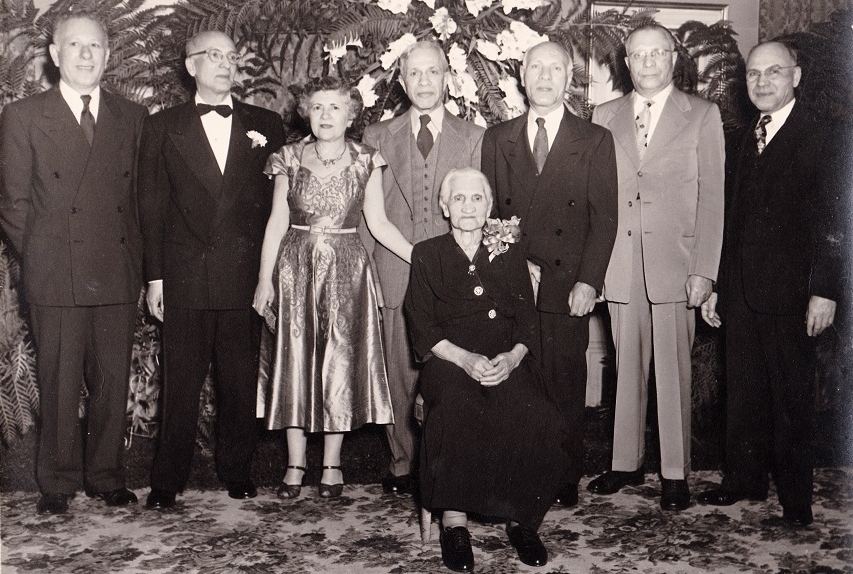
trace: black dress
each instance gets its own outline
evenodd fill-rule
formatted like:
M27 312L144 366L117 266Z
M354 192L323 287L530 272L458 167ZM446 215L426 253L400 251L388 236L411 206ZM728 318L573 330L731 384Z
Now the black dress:
M450 509L513 520L537 530L563 480L568 460L561 446L564 436L561 419L554 405L547 399L537 369L539 341L537 314L523 249L517 244L490 261L488 251L482 245L471 262L450 233L414 245L411 276L405 304L414 351L425 364L420 379L420 392L424 399L423 443L421 449L421 489L423 506L436 510ZM483 387L457 365L433 356L430 349L443 338L467 350L492 358L499 353L509 351L519 342L531 350L505 382L493 387Z

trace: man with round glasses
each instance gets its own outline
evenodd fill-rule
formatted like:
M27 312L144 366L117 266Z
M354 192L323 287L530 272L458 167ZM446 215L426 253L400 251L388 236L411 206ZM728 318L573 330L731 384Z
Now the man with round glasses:
M764 500L768 497L769 475L772 471L785 522L799 528L812 522L813 469L812 429L814 417L814 339L833 324L838 299L842 293L841 283L845 209L838 209L839 197L849 186L841 158L843 146L835 138L837 129L795 97L802 74L795 51L776 41L755 46L747 58L747 92L760 113L743 134L726 212L726 232L718 289L702 306L703 319L714 327L720 326L724 315L727 324L725 346L727 393L725 471L721 486L699 494L698 502L724 507L745 499Z
M151 472L151 490L145 505L159 509L171 507L188 480L195 443L199 395L212 360L218 412L216 456L216 469L232 498L253 498L257 492L249 474L257 440L255 416L260 322L252 307L264 230L271 206L272 184L262 172L269 154L281 146L284 138L281 117L274 112L232 100L231 91L240 57L231 38L220 32L208 31L197 33L187 42L185 66L197 85L193 100L150 116L144 127L140 146L139 191L148 285L147 302L150 313L163 322L164 378L162 393L162 422Z
M672 82L677 55L672 34L658 23L639 27L628 36L625 46L634 92L595 108L592 121L611 130L615 139L619 184L618 233L604 282L604 296L608 303L616 352L617 384L612 469L588 483L588 491L607 496L627 485L640 485L644 480L644 443L650 367L654 363L661 458L662 509L676 511L688 508L690 499L686 476L690 469L691 422L691 354L695 325L695 309L710 296L718 268L723 232L724 140L720 114L716 104L680 92Z

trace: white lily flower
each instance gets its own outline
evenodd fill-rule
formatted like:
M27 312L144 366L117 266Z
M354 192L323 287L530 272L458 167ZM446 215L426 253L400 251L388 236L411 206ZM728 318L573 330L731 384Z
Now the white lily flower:
M380 58L380 63L383 68L384 69L388 70L405 50L411 45L415 44L417 41L416 37L411 33L407 33L398 39L390 43L387 50Z
M410 5L410 0L378 0L377 5L381 8L395 14L406 14Z
M500 56L501 48L496 44L490 41L484 40L477 40L475 49L488 59L492 61L498 61Z
M468 10L471 15L475 17L483 10L487 8L492 4L493 0L466 0L465 3Z
M449 99L445 104L445 109L453 115L459 117L460 109L457 103L453 99Z
M360 94L365 107L369 108L374 106L378 100L378 96L374 90L377 80L368 74L363 76L356 87Z
M422 0L427 6L434 10L435 8L435 0Z
M429 19L435 31L439 36L442 41L447 40L458 28L457 24L450 16L447 8L443 7L435 11L433 15Z
M333 42L331 47L327 44L324 45L324 51L328 53L328 58L331 65L335 65L346 53L348 47L353 47L362 48L363 45L360 39L356 39L350 40L346 39L338 42Z
M467 68L467 57L465 52L455 41L450 48L447 55L449 64L451 71L458 73L466 72Z
M504 102L509 110L510 118L516 117L525 112L527 108L524 97L519 90L517 80L513 77L503 77L499 79L499 87L505 95Z

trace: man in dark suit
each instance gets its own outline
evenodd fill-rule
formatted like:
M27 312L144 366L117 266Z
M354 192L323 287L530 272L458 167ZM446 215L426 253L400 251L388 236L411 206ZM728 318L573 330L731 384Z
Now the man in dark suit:
M724 177L724 140L719 108L712 102L680 92L672 83L676 59L675 42L670 32L656 23L636 28L625 41L626 60L635 90L621 98L596 106L592 121L609 129L614 135L619 176L619 230L605 279L604 296L608 303L616 352L617 382L612 468L586 486L592 493L610 495L628 484L642 484L650 365L654 361L661 461L662 509L679 511L689 507L690 495L686 478L690 468L691 421L691 353L695 329L695 309L709 297L718 271L723 229Z
M87 494L115 507L137 502L136 496L125 488L123 453L127 395L136 310L141 287L142 243L136 214L135 161L145 108L102 90L99 85L109 55L108 40L104 26L86 14L61 17L55 25L50 54L60 73L59 87L5 106L0 123L0 176L0 222L23 260L24 283L38 355L38 376L40 391L40 432L36 475L43 495L36 506L39 513L58 514L66 512L69 499L83 482ZM85 440L82 436L78 412L82 379L88 392L88 416Z
M541 320L543 375L548 392L559 408L569 433L567 448L571 461L567 479L558 499L569 507L577 503L577 485L582 475L583 437L589 314L602 287L617 229L617 172L613 139L609 131L579 119L564 106L564 96L572 77L572 57L559 45L548 41L528 49L520 71L531 109L526 114L487 129L483 142L482 168L495 192L495 208L501 218L520 217L523 243L527 251L534 284L538 283L537 305Z
M257 439L255 418L260 320L251 307L258 272L264 228L270 212L272 184L262 172L269 154L282 146L284 135L279 114L232 100L230 93L239 58L233 40L219 31L200 32L187 42L186 68L195 79L197 91L193 100L150 116L145 123L140 151L140 207L145 245L145 265L148 282L147 301L151 314L163 321L164 381L162 396L163 417L151 474L151 489L146 505L150 508L170 508L188 480L195 443L199 395L213 359L218 412L216 467L232 498L251 498L257 493L249 474Z
M400 56L401 83L412 104L409 112L392 119L365 128L363 141L381 152L389 166L382 172L387 217L411 243L415 243L449 232L449 224L439 208L438 191L445 176L452 169L479 166L483 128L447 113L443 103L449 76L447 59L440 45L432 41L420 41ZM417 451L417 440L413 413L418 375L404 319L403 302L409 279L409 264L377 242L372 251L383 297L383 334L395 422L385 428L392 456L389 473L382 481L385 492L410 493L416 484L411 474Z
M744 134L727 205L723 253L719 284L719 299L727 323L725 347L727 388L726 463L722 486L699 494L698 502L720 506L731 505L742 499L765 500L768 494L768 474L772 470L785 521L797 527L812 523L813 458L812 454L814 338L833 324L839 294L845 213L837 211L838 195L844 191L838 143L834 141L832 125L795 99L795 89L802 77L795 52L780 43L770 42L756 46L749 54L746 72L748 95L761 114ZM715 327L722 323L717 310L718 296L715 292L701 308L704 320Z

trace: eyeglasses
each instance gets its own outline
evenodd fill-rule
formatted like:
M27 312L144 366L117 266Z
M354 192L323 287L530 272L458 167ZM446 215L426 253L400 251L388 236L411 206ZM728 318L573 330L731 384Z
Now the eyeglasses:
M763 71L752 69L746 71L746 80L749 82L755 82L759 80L762 75L770 81L774 81L779 78L782 70L788 69L796 67L796 65L784 66L772 66Z
M210 61L216 64L220 63L223 59L223 57L227 59L228 63L232 65L237 65L240 59L239 53L231 51L233 52L223 53L221 50L214 48L204 50L189 54L187 54L187 57L191 57L203 54L206 54Z
M673 50L655 49L649 52L645 51L639 51L629 54L628 57L633 63L640 63L645 61L647 57L651 57L654 61L659 62L663 61L667 56L667 55L672 53Z

